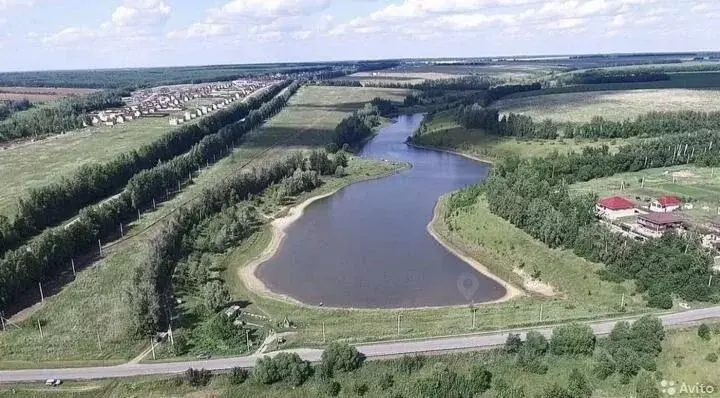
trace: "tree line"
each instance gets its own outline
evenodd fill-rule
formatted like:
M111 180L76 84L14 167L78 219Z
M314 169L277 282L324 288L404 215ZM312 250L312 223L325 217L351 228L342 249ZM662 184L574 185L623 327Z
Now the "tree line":
M506 114L501 116L497 109L484 107L478 104L472 104L458 107L455 116L458 123L466 128L483 129L487 133L494 135L545 139L566 138L609 138L648 137L665 135L705 129L720 129L720 112L678 111L656 111L640 115L634 118L620 121L613 121L607 120L600 116L593 117L591 121L583 123L571 122L558 122L548 119L538 123L529 116L513 113Z
M128 92L114 90L96 92L82 96L76 96L52 102L48 104L33 108L21 113L14 113L0 123L0 142L15 139L32 136L36 137L47 134L55 134L79 128L89 121L88 112L114 107L123 106L122 96Z
M120 224L136 218L141 210L133 200L133 196L138 194L134 191L126 188L118 197L97 205L87 207L81 210L79 216L68 225L46 229L36 237L16 249L7 251L0 261L0 305L5 306L21 293L37 283L44 281L61 271L68 269L71 260L97 246L99 240L106 240L116 235ZM223 144L212 147L220 153L201 150L192 151L195 154L202 153L208 156L218 156L228 152L227 146L232 144L261 123L274 112L279 110L279 106L267 106L262 114L260 109L253 110L245 118L212 135L207 141L214 142L218 138L225 140ZM171 135L165 138L176 145L187 141L191 137ZM274 99L279 103L284 103L287 97L281 96ZM287 91L293 91L299 85L295 82ZM232 114L226 114L223 119L232 120ZM214 125L222 120L206 121ZM165 168L164 164L159 164L157 168ZM163 148L169 151L173 146ZM146 187L150 192L153 188ZM134 184L139 187L144 185Z
M146 263L137 268L130 284L126 290L126 298L135 317L135 332L139 334L151 334L159 330L165 330L169 320L167 316L172 295L172 276L179 261L194 250L193 243L199 232L196 228L204 221L219 212L262 192L274 184L282 184L295 187L295 192L312 189L320 184L320 180L315 176L333 168L313 169L314 163L300 155L292 155L255 172L249 173L237 168L234 174L206 189L197 200L179 209L173 217L164 222L158 233L149 240L148 252ZM323 156L328 163L327 154L323 153Z
M670 80L670 76L666 73L659 71L646 70L630 71L618 70L620 71L606 70L599 70L595 69L571 74L569 79L569 83L574 84L595 84L618 83L629 83L659 81Z
M0 100L0 121L7 119L11 115L16 112L27 110L33 106L28 99L21 99L19 100Z
M248 116L252 110L261 107L285 87L289 85L291 81L285 81L246 101L227 109L220 110L193 124L184 125L164 135L155 141L136 150L121 154L110 162L103 164L92 163L83 165L72 176L46 186L29 190L25 197L19 199L17 214L12 221L0 215L0 252L16 247L45 228L56 224L74 215L85 206L112 195L125 186L134 175L195 148L195 155L192 159L178 160L188 166L195 163L204 154L217 153L218 145L225 149L228 144L218 137L213 139L205 138L219 131L226 125L228 129L241 127L228 125ZM269 114L267 109L261 113L254 114L255 119L262 114ZM276 101L274 107L283 106ZM226 132L223 136L235 134ZM249 125L258 121L254 119Z
M638 292L645 293L650 306L664 308L672 307L672 295L691 301L720 301L720 284L707 285L711 274L712 258L697 237L668 234L660 239L639 242L604 228L595 221L593 196L587 195L570 195L568 184L654 167L663 167L691 163L716 166L720 164L720 148L712 143L720 139L720 131L702 131L694 133L673 135L624 146L612 154L607 146L584 148L581 153L555 154L547 157L521 160L514 156L497 164L485 187L485 193L491 211L551 247L571 248L578 256L607 265L600 275L605 279L616 281L634 279Z

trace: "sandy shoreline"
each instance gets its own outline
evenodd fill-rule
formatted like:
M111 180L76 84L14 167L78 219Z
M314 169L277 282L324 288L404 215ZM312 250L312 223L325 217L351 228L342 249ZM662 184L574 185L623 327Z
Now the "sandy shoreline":
M301 203L289 208L287 214L270 222L271 239L269 243L257 257L245 265L241 265L237 270L237 275L249 290L264 297L291 303L300 306L317 309L340 310L383 310L396 311L400 309L405 310L437 309L446 308L465 308L466 304L443 306L406 307L398 308L361 308L321 306L305 303L291 296L276 292L269 288L256 274L260 266L271 258L280 248L283 241L287 235L286 229L302 216L306 208L314 202L332 195L350 185L345 185L329 192L311 197ZM469 264L473 269L504 287L506 291L505 295L497 299L480 303L474 305L485 305L503 302L527 295L524 291L493 274L483 265L474 259L466 255L442 240L432 226L439 216L439 200L433 209L433 216L426 228L429 234L446 249L463 261ZM373 178L381 178L387 175L381 175ZM470 156L465 156L476 160Z
M490 160L481 158L471 155L448 149L446 149L421 145L408 142L407 145L416 148L433 151L447 153L455 155L473 160L478 162L490 164L494 164L494 162Z

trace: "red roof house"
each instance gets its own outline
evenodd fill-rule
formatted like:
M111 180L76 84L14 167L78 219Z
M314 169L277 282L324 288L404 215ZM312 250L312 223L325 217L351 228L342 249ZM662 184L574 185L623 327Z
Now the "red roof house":
M665 207L674 206L678 206L682 205L682 202L680 198L676 196L666 195L667 196L662 196L657 199L657 201L661 206Z
M617 196L612 197L604 198L597 201L596 204L600 207L609 210L617 211L618 210L628 210L634 208L634 203L625 197Z

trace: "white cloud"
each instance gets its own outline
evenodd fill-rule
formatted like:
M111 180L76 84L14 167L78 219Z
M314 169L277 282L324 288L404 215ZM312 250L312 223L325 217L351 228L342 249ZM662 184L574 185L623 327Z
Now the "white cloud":
M77 42L91 39L97 37L97 32L91 29L83 28L69 27L50 35L46 36L42 40L44 44L55 46L60 46L77 43Z
M16 8L33 6L35 1L29 0L0 0L0 11L4 12Z
M166 36L172 39L203 38L207 37L226 36L233 34L235 32L230 25L225 24L198 22L185 29L172 31L168 32Z
M114 26L121 27L138 27L155 26L164 23L170 15L171 8L164 0L147 0L145 1L125 1L124 4L115 9L111 17L111 21Z
M219 8L210 10L210 15L213 20L221 20L243 18L249 18L269 20L282 17L297 16L302 16L321 11L329 6L331 0L234 0Z

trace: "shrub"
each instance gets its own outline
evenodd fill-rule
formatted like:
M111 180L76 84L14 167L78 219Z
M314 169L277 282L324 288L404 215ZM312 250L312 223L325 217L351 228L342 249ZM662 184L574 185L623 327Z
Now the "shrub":
M358 352L357 349L344 343L332 343L322 352L322 358L321 368L323 375L332 376L334 372L349 372L357 369L361 367L365 359L364 355Z
M507 338L505 344L504 348L505 352L509 353L514 354L519 352L522 345L522 341L519 334L510 333Z
M469 388L472 393L479 394L484 392L490 388L492 379L492 373L485 368L482 364L475 364L471 369L469 379Z
M609 352L602 350L598 354L594 368L594 372L599 379L603 380L614 373L616 368L615 362Z
M187 339L184 334L173 332L173 337L172 352L174 356L178 357L186 354L188 350L188 346Z
M635 389L637 398L658 398L661 396L659 391L657 387L657 384L650 373L643 371L638 377L636 382Z
M388 373L384 373L380 378L379 382L378 383L379 388L383 391L387 390L393 387L394 383L394 379L392 375Z
M586 378L578 369L574 368L571 372L569 377L568 386L568 391L573 398L589 398L592 394L592 389L589 384Z
M592 355L595 345L595 337L590 327L586 325L573 324L566 326L554 327L550 345L551 352L556 355L575 355L579 354L584 355Z
M705 358L706 361L715 363L716 362L718 361L718 355L715 353L709 353Z
M333 397L338 396L341 390L341 386L339 382L332 380L328 380L323 386L323 392L327 395Z
M360 382L356 382L353 386L352 388L353 392L359 396L363 396L369 391L369 387L364 383Z
M399 360L398 367L401 372L410 375L416 371L421 369L425 363L425 357L421 355L405 355Z
M711 338L711 334L710 329L707 325L703 323L699 327L697 332L699 337L704 340L709 341Z
M242 368L238 367L233 367L229 378L230 384L235 385L239 385L245 382L248 377L249 373L247 369Z
M185 373L185 377L189 385L193 387L199 387L207 385L211 377L211 371L204 369L197 370L199 369L188 368Z
M261 384L271 384L282 381L286 382L293 386L298 386L304 383L312 374L312 368L308 362L301 359L297 353L280 353L272 358L268 357L260 358L257 362L252 374L254 379Z
M533 358L542 356L546 353L548 348L548 344L547 339L543 335L538 332L534 331L529 331L526 336L526 340L522 347L521 352L526 355Z

